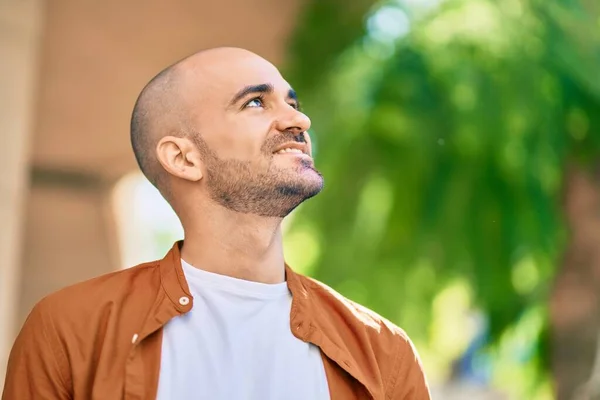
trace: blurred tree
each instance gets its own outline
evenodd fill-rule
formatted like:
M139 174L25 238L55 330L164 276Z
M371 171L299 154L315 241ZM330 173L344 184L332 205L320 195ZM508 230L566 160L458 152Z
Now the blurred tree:
M291 262L403 326L414 339L455 360L469 343L456 344L461 338L451 330L468 330L443 319L458 307L482 309L488 322L490 347L499 346L513 328L529 334L530 345L519 353L518 362L536 370L524 378L518 395L533 394L546 368L552 369L559 399L569 399L590 378L600 324L600 4L595 0L470 0L385 2L372 6L366 1L351 3L332 0L316 0L310 3L294 40L288 75L302 96L313 122L319 168L326 177L326 188L320 197L299 209L288 236ZM550 336L548 332L545 316L550 303ZM552 359L547 358L546 345L550 344Z

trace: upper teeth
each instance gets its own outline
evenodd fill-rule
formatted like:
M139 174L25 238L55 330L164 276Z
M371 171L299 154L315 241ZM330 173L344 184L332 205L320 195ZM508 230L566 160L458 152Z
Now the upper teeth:
M291 153L296 153L303 154L303 151L299 149L295 148L285 148L276 152L276 154Z

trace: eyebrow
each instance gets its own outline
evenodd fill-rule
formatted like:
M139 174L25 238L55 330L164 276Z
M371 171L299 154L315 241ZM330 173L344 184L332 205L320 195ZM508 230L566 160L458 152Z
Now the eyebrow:
M242 99L251 94L270 94L274 92L274 86L268 82L263 84L251 85L246 86L236 93L230 102L230 106L234 105ZM293 100L299 109L299 104L296 92L290 88L288 91L287 98Z

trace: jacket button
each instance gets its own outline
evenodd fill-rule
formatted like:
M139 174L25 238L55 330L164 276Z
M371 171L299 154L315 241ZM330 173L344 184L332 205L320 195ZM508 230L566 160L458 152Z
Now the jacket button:
M180 305L185 306L189 304L190 300L187 296L183 296L179 298L179 301Z

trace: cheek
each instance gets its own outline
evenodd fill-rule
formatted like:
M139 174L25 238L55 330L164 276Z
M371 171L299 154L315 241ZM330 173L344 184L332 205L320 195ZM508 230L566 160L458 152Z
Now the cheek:
M202 134L209 146L220 159L251 161L257 158L261 153L261 148L264 141L266 131L262 125L251 119L245 118L225 118L221 120L214 119L209 123L205 124Z
M223 136L227 136L226 145L233 157L250 161L256 160L260 158L264 159L266 149L264 147L265 141L269 136L272 124L263 116L259 115L254 115L244 116L238 115L238 118L233 118L228 124L227 129L223 131Z

